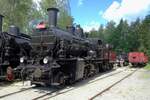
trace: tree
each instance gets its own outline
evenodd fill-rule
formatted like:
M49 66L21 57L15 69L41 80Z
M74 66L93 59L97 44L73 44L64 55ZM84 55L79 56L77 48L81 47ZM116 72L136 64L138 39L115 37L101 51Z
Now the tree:
M127 40L129 47L129 51L138 51L138 49L140 46L139 36L140 28L141 22L140 24L140 20L138 17L137 20L134 22L132 22L129 28L128 37L128 42Z
M30 17L29 19L29 15L31 15L31 11L33 2L32 0L1 0L0 3L1 10L0 8L1 15L2 13L5 16L4 21L4 30L7 30L8 26L13 25L11 24L18 26L24 31L27 31L28 29L28 24Z
M112 43L113 39L113 34L115 34L115 22L111 21L109 22L108 22L104 31L104 33L103 31L105 41L109 43Z
M98 30L98 37L104 40L104 26L102 25L101 24Z
M109 32L113 31L112 32L111 37L110 35L108 41L110 41L111 45L112 43L114 47L117 52L123 52L121 51L126 52L130 51L129 50L128 47L129 49L128 45L130 44L126 41L128 41L128 34L129 26L126 20L125 22L123 19L121 19L119 24L118 24L116 28L112 28L114 29Z
M147 15L143 21L142 22L140 26L139 35L140 46L139 50L145 52L149 55L150 55L150 44L149 46L150 42L150 38L149 40L150 36L150 33L149 35L150 31L150 15Z
M68 7L69 5L68 0L42 0L40 4L41 8L41 13L42 11L43 18L47 19L46 16L47 16L47 12L46 9L52 7L58 8L60 13L59 12L58 21L58 26L62 28L66 28L67 25L72 25L73 23L73 18L70 14L70 8Z
M97 32L94 28L88 33L88 37L93 38L98 38L99 37L98 30Z
M66 11L62 11L60 14L59 21L58 19L58 24L61 28L65 29L67 25L73 25L73 21L74 21L73 17L69 15L68 14Z

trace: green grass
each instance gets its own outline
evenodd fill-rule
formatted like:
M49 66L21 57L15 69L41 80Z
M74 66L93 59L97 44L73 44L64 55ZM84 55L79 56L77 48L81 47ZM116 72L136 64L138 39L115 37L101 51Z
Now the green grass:
M144 69L149 70L150 70L150 64L147 64L144 68Z
M150 72L149 74L150 70L150 63L149 63L143 68L149 71L147 72L142 73L142 78L146 79L150 79Z

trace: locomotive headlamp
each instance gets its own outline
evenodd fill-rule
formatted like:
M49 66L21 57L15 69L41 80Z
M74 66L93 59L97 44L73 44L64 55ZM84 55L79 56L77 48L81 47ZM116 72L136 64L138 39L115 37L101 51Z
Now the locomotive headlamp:
M45 57L43 60L43 63L46 64L48 63L49 59L49 57Z
M21 57L20 59L20 63L23 63L24 61L24 57Z

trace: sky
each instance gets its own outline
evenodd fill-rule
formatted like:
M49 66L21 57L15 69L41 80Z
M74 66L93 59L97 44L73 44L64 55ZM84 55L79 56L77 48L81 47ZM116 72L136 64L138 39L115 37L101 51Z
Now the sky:
M148 14L150 14L150 0L70 0L71 14L73 16L74 20L74 22L81 25L84 29L84 30L88 32L89 31L93 29L93 28L97 30L102 23L105 26L107 23L108 22L112 20L118 24L121 18L127 20L128 20L129 23L136 20L139 16L139 18L143 18Z

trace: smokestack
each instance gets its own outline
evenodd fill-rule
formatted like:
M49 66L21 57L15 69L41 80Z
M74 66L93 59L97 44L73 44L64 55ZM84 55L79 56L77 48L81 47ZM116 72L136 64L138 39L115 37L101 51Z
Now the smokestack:
M2 30L3 18L5 16L1 15L0 16L0 32L2 32Z
M16 25L11 25L9 28L9 33L8 31L9 34L17 36L21 34L20 33L19 27L15 26Z
M49 8L47 9L48 13L48 19L49 27L56 27L57 25L57 15L59 11L57 8Z

